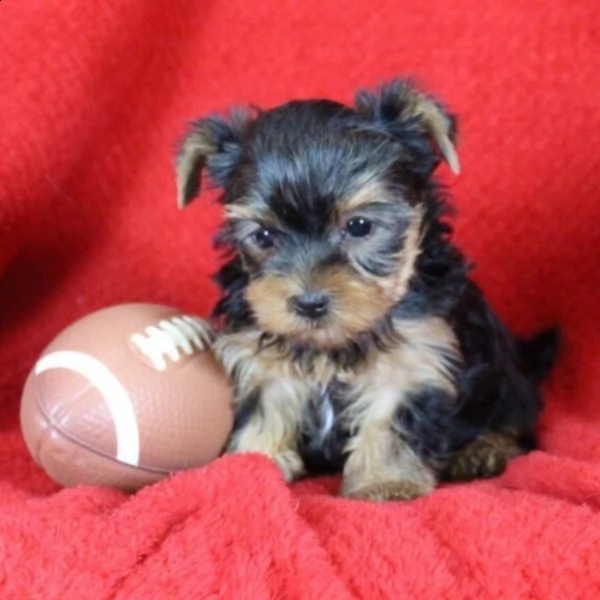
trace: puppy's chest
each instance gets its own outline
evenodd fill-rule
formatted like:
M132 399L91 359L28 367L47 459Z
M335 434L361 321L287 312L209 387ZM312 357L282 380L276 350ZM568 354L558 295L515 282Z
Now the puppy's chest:
M344 368L326 355L317 355L293 366L294 377L305 384L313 396L334 399L338 405L351 402L364 395L376 396L378 390L396 388L400 394L424 386L443 388L452 393L456 383L456 377L462 366L462 358L456 337L450 326L440 319L432 318L399 323L397 327L399 331L397 343L383 350L373 347L351 368Z
M327 353L317 352L294 355L289 348L269 347L259 349L255 332L231 335L220 341L219 353L227 369L237 382L240 389L246 392L256 391L263 404L278 407L295 420L301 419L304 431L322 439L347 420L355 421L378 405L399 403L424 387L434 387L454 394L457 368L461 362L455 337L449 326L440 319L431 318L397 323L398 343L383 350L373 347L351 368L345 368ZM374 411L371 416L378 418Z
M335 429L340 427L344 410L348 403L349 389L335 378L326 385L316 382L306 381L305 400L302 410L302 433L308 437L320 443L324 442L328 436L332 435Z
M287 381L287 388L295 390L294 399L290 396L289 401L297 401L303 433L321 440L325 439L339 422L343 413L351 398L354 375L352 371L342 369L325 354L316 353L311 355L305 355L289 362L281 381Z
M326 364L320 369L298 370L297 385L303 388L304 404L302 408L304 433L321 441L332 435L339 435L343 432L347 433L364 420L388 420L402 404L410 404L412 398L423 390L433 388L443 390L452 396L456 393L456 376L461 360L453 344L444 344L428 341L421 343L404 342L386 352L376 351L362 363L350 370L339 369L335 364Z

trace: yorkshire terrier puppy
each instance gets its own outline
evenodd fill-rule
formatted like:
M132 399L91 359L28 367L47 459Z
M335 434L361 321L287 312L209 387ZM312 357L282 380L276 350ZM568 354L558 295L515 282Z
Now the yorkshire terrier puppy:
M411 499L432 491L437 483L494 476L502 472L509 460L534 448L536 423L542 407L540 385L554 362L559 335L552 329L527 340L516 339L501 321L470 277L470 265L452 242L447 199L433 174L442 159L457 173L456 119L441 103L408 80L397 79L373 91L358 91L352 107L328 100L293 101L270 110L236 110L226 118L214 114L194 122L180 144L176 164L180 208L199 196L203 170L221 191L225 218L216 243L227 259L216 277L223 291L214 313L222 327L214 348L235 386L235 425L227 451L263 453L276 462L288 482L310 474L342 473L342 495L369 500Z

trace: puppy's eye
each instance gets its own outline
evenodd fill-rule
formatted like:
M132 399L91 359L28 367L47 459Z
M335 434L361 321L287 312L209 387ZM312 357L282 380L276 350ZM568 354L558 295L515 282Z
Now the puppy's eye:
M254 233L253 237L255 242L257 246L264 250L272 248L274 244L273 233L269 229L263 228Z
M359 238L366 237L371 232L373 225L371 221L362 217L356 217L351 219L347 222L345 232L352 237Z

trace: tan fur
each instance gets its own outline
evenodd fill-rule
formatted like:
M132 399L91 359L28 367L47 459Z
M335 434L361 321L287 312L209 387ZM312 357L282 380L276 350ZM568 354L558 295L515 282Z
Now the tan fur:
M361 180L354 182L357 190L354 194L346 198L342 199L339 205L338 213L344 217L351 213L357 212L360 209L376 202L390 202L395 200L383 186L380 180L367 170ZM341 218L342 223L345 219Z
M370 331L388 310L403 297L409 286L419 252L419 236L422 213L416 210L407 231L403 249L398 258L398 268L392 277L375 277L365 274L359 279L353 269L338 267L307 274L304 281L296 276L267 275L250 283L246 291L246 298L252 308L261 329L275 334L292 336L299 341L310 341L321 348L329 348L341 345L361 332ZM300 294L307 289L319 289L330 295L332 304L330 314L317 326L306 322L296 316L290 308L289 303L294 295Z
M294 295L300 294L305 290L302 282L296 277L288 277L275 274L270 274L249 283L245 293L246 299L252 308L261 330L278 334L290 334L300 327L302 323L289 306L289 302Z
M244 393L236 395L238 401L255 391L260 390L260 409L254 413L247 424L231 438L228 448L228 452L255 452L267 455L278 464L287 480L292 480L302 474L303 466L297 451L298 430L305 401L309 396L310 390L296 365L285 359L280 350L274 347L265 348L259 351L260 334L256 331L248 331L221 336L214 345L214 350L229 376L233 378L235 369L237 377L235 386Z
M449 135L451 124L449 120L443 113L434 101L416 90L412 90L406 94L404 99L407 103L407 107L400 117L402 120L412 116L419 118L425 127L436 142L442 155L455 175L460 173L460 165L457 153L450 139Z
M332 301L332 309L331 318L333 329L338 330L331 335L330 345L341 345L349 338L354 337L357 333L371 330L375 324L391 307L390 299L383 296L380 292L380 282L375 278L360 280L351 269L337 267L315 276L315 283L319 289L325 289L330 293Z
M304 468L297 451L299 428L303 411L306 405L324 382L330 383L336 373L336 368L324 354L318 354L309 365L304 365L289 360L287 347L273 346L259 347L260 332L253 330L223 335L217 339L213 347L227 374L232 378L236 375L236 387L244 392L236 396L238 402L256 390L260 392L260 410L255 412L248 423L232 437L227 452L257 452L267 455L279 465L285 478L290 481L300 476Z
M412 491L417 496L432 490L436 479L433 473L401 438L402 432L392 430L392 420L400 406L409 399L411 393L427 386L442 389L452 395L456 394L446 356L458 359L458 350L456 340L451 330L442 319L429 318L411 321L399 321L394 325L405 342L390 352L375 355L363 370L353 378L353 388L360 392L358 399L349 406L346 415L352 430L358 432L350 441L346 449L349 454L344 473L345 481L342 492L350 496L375 498L385 494L386 489L392 498Z
M377 499L373 496L386 496L379 499L387 499L386 489L398 494L400 487L411 488L415 496L424 494L432 490L435 484L434 475L408 445L392 429L392 419L403 399L402 393L393 385L372 385L357 402L352 405L353 423L358 432L349 442L345 450L348 454L343 475L344 479L341 494L351 497Z
M346 449L348 456L343 492L354 497L395 497L426 494L434 484L434 474L401 439L401 433L392 429L392 418L403 402L407 402L411 393L425 387L437 387L454 394L447 356L458 358L457 340L442 319L429 318L409 321L396 321L395 328L403 341L394 349L385 353L373 351L366 361L353 370L342 371L323 353L316 354L310 364L290 361L286 347L272 345L259 349L260 333L256 331L227 334L217 339L214 348L228 374L237 373L237 386L246 395L253 391L260 391L261 410L255 412L249 422L233 439L229 447L230 452L257 451L269 456L282 468L285 478L294 479L302 473L302 466L297 451L300 421L307 402L336 378L350 387L349 395L356 398L341 416L353 433Z
M387 397L387 390L392 389L401 395L406 395L415 390L424 387L435 387L443 390L452 395L456 392L451 375L451 366L448 362L447 356L459 360L459 351L456 339L451 329L443 319L430 317L425 319L395 321L394 327L403 340L396 348L385 352L372 354L359 371L353 374L352 382L354 389L360 393L361 398L352 404L350 408L352 415L351 420L353 427L358 427L365 418L365 411L378 410L387 403L374 403L372 398Z
M186 201L184 191L186 186L191 179L196 176L198 170L197 165L200 164L202 169L206 161L206 158L215 152L216 148L213 141L206 131L202 130L196 130L186 137L184 141L180 152L177 158L176 171L177 195L177 204L179 208L185 207L191 200Z
M501 473L506 467L510 459L514 458L523 452L515 440L510 436L498 433L488 433L481 436L465 447L456 457L448 469L448 475L451 480L458 481L469 481L481 477L492 477Z
M260 221L263 215L264 214L260 211L256 209L258 208L250 203L247 203L242 200L238 200L235 204L229 204L225 206L225 216L229 219L236 220Z
M265 454L275 461L287 481L292 481L303 473L304 467L297 450L298 428L306 396L304 387L297 380L269 377L261 386L261 409L253 414L247 424L233 436L228 445L228 452L253 452Z
M290 482L302 475L304 468L298 450L299 428L304 408L314 391L311 386L317 385L316 380L307 378L300 365L289 360L286 355L286 349L275 346L259 347L260 331L253 330L222 335L214 344L214 350L230 378L235 378L236 387L242 392L235 395L238 403L254 392L259 393L260 408L254 412L244 427L235 432L228 444L227 453L256 452L268 456L279 466L285 479ZM333 376L333 368L326 374L321 367L319 372L320 378L330 380Z
M415 269L415 264L420 252L420 234L422 218L422 210L420 207L413 212L410 223L405 235L405 241L402 250L398 259L398 268L394 276L379 280L378 286L391 304L395 304L406 294Z
M460 352L457 340L453 331L446 321L438 317L430 317L419 319L401 320L395 321L395 328L406 342L390 355L388 368L392 370L401 365L400 370L404 373L404 377L409 377L414 386L424 385L438 387L453 395L456 391L451 377L451 366L448 362L448 356L460 362Z
M358 333L371 330L376 323L390 308L394 303L391 287L386 294L382 292L383 280L375 278L359 280L354 272L347 268L336 267L323 272L316 272L305 286L297 277L285 277L278 275L269 275L250 283L246 291L246 297L252 308L261 328L272 333L292 336L299 341L310 341L320 347L327 348L341 345ZM293 296L302 293L306 288L323 290L330 295L332 303L330 313L318 326L308 323L295 315L288 305Z

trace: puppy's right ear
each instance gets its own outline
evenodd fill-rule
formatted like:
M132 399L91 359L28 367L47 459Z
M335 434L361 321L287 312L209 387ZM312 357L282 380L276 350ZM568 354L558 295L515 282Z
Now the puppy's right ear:
M231 113L229 120L219 116L211 116L192 122L189 131L182 140L175 160L177 189L177 203L179 208L183 208L189 204L199 195L201 187L201 176L205 168L215 184L220 187L225 187L239 162L244 134L251 119L249 111L243 110L238 110Z

